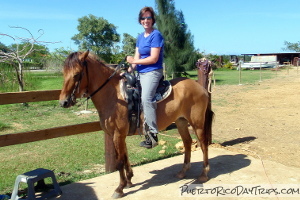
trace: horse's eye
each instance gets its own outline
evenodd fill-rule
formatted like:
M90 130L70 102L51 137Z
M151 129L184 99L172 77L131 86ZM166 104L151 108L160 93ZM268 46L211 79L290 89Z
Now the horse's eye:
M78 81L80 77L80 73L78 73L74 75L73 79L76 81Z

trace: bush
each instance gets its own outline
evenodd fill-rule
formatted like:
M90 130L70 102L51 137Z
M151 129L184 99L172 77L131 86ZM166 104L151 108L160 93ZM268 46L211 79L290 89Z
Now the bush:
M13 66L9 64L5 63L0 63L0 92L17 91L18 91L18 83L16 75L15 77L15 72Z
M0 92L19 92L19 85L14 67L10 64L4 63L0 63ZM33 76L29 71L23 71L24 85L24 89L27 90L34 89L34 87L36 84L37 86L36 81Z
M62 72L62 69L64 64L64 60L59 59L55 58L47 58L49 59L45 59L44 64L44 69L46 70L58 72Z
M25 61L27 62L23 62L24 70L34 70L41 69L43 68L43 64L35 62L29 62Z
M233 64L231 62L227 62L223 67L227 69L233 69Z

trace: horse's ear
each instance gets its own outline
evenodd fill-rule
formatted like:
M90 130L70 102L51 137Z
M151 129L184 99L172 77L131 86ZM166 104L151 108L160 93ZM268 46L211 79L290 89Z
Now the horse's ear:
M83 53L79 55L80 62L81 60L82 62L85 61L89 53L89 50L88 50Z

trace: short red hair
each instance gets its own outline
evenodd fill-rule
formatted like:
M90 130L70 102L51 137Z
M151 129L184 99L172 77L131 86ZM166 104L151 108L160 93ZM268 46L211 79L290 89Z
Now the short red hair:
M141 9L139 14L139 18L138 18L140 25L141 23L141 21L143 16L147 11L151 13L152 21L152 27L155 23L155 13L152 7L145 7Z

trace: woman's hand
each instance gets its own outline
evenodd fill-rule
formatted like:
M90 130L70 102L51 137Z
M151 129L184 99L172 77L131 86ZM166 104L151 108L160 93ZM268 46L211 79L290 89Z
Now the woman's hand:
M131 56L127 56L126 60L127 60L128 63L133 64L134 58Z
M134 60L134 57L130 56L126 56L128 57L126 59L129 64L132 64L130 65L129 66L129 67L127 71L130 73L132 73L134 70L135 64L133 64Z

